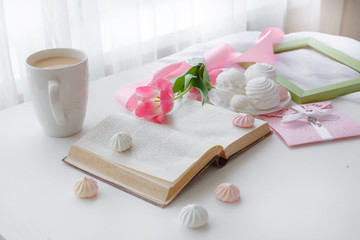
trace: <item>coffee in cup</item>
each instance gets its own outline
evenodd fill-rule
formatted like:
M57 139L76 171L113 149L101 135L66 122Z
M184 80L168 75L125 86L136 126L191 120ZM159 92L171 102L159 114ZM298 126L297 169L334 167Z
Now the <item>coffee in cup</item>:
M55 57L51 57L43 59L41 59L32 64L33 67L42 68L52 68L50 69L58 68L67 67L81 62L83 60L74 57L66 56L57 56Z

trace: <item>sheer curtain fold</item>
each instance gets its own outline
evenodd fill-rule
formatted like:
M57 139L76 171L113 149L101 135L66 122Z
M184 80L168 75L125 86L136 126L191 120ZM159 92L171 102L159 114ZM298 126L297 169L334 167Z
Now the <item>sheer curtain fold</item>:
M284 29L284 23L285 25L287 6L287 0L269 0L265 1L248 1L247 8L248 17L247 26L247 30L261 30L267 28L271 23L271 26L276 27Z
M281 28L288 32L305 30L310 31L323 31L337 34L350 31L349 18L344 18L344 12L357 4L355 0L213 0L33 0L0 0L0 109L5 108L29 100L27 88L24 62L27 56L34 52L47 48L62 47L79 48L86 52L89 58L89 71L90 80L96 79L171 55L194 44L218 38L226 35L248 30L262 30L267 27L273 26ZM335 24L324 24L324 20Z
M0 0L0 50L1 54L0 59L0 110L8 106L14 105L19 102L17 95L16 85L14 79L12 68L10 61L9 47L7 39L6 22L5 23L4 6L2 0Z
M42 20L44 28L44 35L46 48L50 48L54 46L71 47L72 44L71 39L72 39L70 31L70 21L69 16L70 12L66 1L60 0L46 1L48 0L41 0L41 6Z

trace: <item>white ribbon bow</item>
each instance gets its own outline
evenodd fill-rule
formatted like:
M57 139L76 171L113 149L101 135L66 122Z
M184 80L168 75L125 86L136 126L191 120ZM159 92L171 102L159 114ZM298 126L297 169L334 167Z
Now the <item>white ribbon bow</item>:
M332 109L316 110L315 110L311 112L307 112L302 108L299 106L294 106L293 108L299 112L297 113L283 116L282 121L284 122L288 122L292 121L305 117L310 121L315 121L318 119L323 120L336 120L340 117L339 116L332 114L331 115Z
M318 121L318 119L323 120L336 120L340 117L336 115L331 113L332 109L314 110L310 112L306 112L303 108L298 105L291 107L299 112L297 113L283 116L282 119L283 122L289 122L305 117L315 129L324 141L325 140L329 140L333 139L332 135L328 132L326 128Z

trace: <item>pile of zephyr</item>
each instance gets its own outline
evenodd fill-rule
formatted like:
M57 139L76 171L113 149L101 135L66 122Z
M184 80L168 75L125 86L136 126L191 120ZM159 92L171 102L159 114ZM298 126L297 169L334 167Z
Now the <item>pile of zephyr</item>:
M283 101L289 98L289 94L286 88L279 86L276 82L276 73L274 67L265 63L257 63L250 66L244 73L237 69L231 68L219 74L216 80L215 91L217 98L221 101L221 105L229 106L232 111L239 112L245 112L250 109L263 110L268 110L276 107Z

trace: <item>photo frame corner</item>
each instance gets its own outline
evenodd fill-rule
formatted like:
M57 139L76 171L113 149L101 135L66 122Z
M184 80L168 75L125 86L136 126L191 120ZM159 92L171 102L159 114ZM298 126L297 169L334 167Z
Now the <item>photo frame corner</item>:
M303 104L305 103L323 101L338 97L340 96L358 91L360 91L360 78L356 79L352 79L344 82L330 85L327 86L309 90L305 90L295 84L284 77L278 75L276 79L277 83L287 88L291 95L293 101L299 104ZM306 48L310 48L320 53L325 56L330 58L338 62L347 66L360 73L360 61L338 50L333 48L326 44L313 38L304 38L291 41L283 42L274 45L274 54L285 52Z

